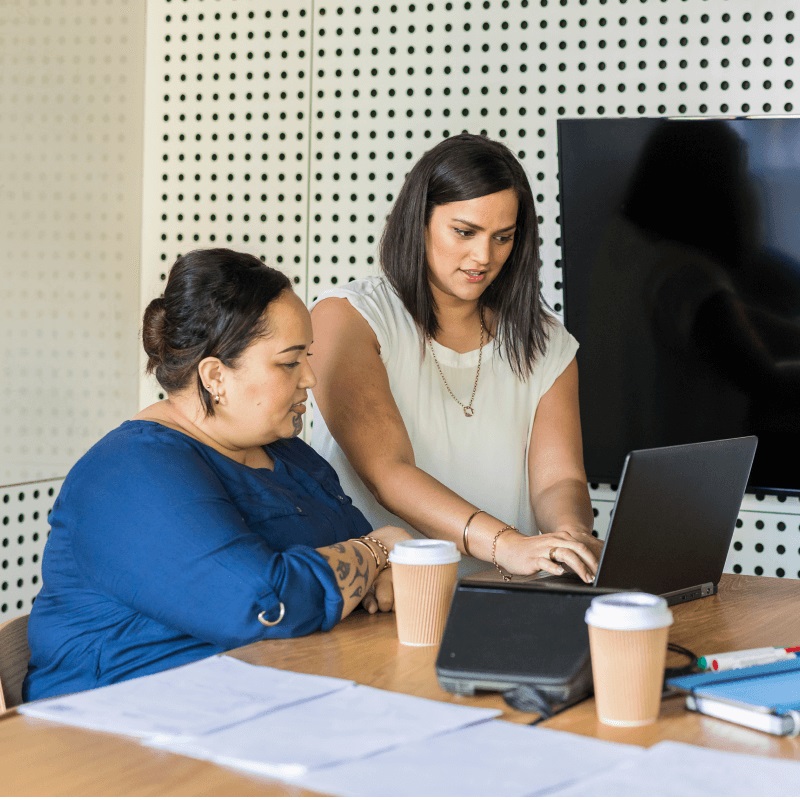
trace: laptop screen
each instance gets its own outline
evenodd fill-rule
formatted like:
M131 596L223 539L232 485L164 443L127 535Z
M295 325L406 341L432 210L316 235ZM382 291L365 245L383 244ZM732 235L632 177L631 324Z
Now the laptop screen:
M667 447L632 451L626 459L595 585L664 594L720 581L756 449L757 437L750 436Z

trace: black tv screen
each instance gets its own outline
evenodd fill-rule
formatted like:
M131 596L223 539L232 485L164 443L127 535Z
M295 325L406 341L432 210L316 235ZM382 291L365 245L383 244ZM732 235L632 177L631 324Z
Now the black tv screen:
M759 441L747 491L800 496L800 117L716 119L561 119L558 124L565 325L579 341L580 402L587 476L591 482L617 483L628 450L755 434Z

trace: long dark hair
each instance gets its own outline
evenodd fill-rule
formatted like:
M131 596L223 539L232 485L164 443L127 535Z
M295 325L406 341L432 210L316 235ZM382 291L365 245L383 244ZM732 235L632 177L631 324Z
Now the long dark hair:
M238 358L254 340L269 333L266 311L268 306L292 285L289 278L279 271L265 265L255 256L221 248L196 250L179 257L171 268L163 295L151 301L144 312L142 335L143 345L148 358L146 372L154 374L160 385L168 392L183 390L194 380L208 415L214 415L214 407L209 393L205 391L197 367L205 357L217 357L226 366L235 367Z
M538 356L545 352L550 327L554 322L541 295L539 283L540 267L538 227L531 188L522 165L505 145L482 136L463 133L444 140L423 155L408 174L388 218L380 243L380 259L384 274L425 336L435 336L439 329L434 298L430 287L425 249L425 231L435 206L477 198L512 188L519 199L513 249L500 273L479 299L479 309L489 308L495 313L497 343L515 373L523 378L529 375Z

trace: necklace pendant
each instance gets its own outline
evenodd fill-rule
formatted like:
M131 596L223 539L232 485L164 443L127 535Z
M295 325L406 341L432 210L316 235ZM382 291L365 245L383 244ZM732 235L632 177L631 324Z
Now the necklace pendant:
M446 380L434 351L432 338L430 334L427 335L427 342L435 365L444 386L446 390L453 400L459 404L462 408L465 416L469 418L473 416L475 411L471 404L474 400L477 389L481 367L482 352L484 344L484 336L485 328L482 311L480 317L480 341L479 345L477 366L475 378L469 404L465 405L457 398L451 389Z

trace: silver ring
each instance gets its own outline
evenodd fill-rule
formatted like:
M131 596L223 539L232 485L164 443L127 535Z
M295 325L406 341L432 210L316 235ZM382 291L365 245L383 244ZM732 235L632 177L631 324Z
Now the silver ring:
M279 604L279 614L277 620L271 621L265 619L265 611L262 610L258 615L258 621L266 627L271 627L276 625L281 622L284 617L285 613L285 607L282 601Z

